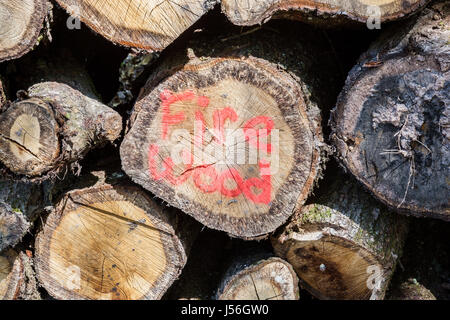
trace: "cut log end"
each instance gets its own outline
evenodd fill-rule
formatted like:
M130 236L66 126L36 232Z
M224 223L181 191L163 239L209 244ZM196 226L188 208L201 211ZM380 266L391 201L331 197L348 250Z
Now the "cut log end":
M134 299L159 299L180 273L186 261L186 253L181 241L175 233L175 227L168 214L156 205L142 190L135 187L103 185L68 193L61 201L47 219L44 229L38 236L36 244L36 266L38 278L50 294L57 299Z
M429 1L425 0L411 0L407 1L397 0L343 0L246 0L222 0L222 10L231 22L237 25L246 26L261 24L273 17L278 18L285 18L299 20L308 22L317 18L328 21L332 18L338 18L342 23L351 20L365 23L372 18L380 18L380 22L395 20L410 14L425 5Z
M317 123L308 117L299 84L287 73L264 60L253 58L212 58L204 60L195 59L155 88L146 88L134 110L135 120L121 147L121 157L124 170L132 179L172 205L181 209L209 227L225 231L237 237L254 237L271 232L287 220L296 204L303 202L310 191L318 171L319 153L316 143L320 138L316 131Z
M49 170L59 155L58 125L55 119L52 109L49 105L38 99L31 99L12 104L6 111L0 115L0 160L12 171L19 174L30 175L39 175Z
M450 132L449 125L450 105L449 46L448 39L450 32L446 26L450 23L450 9L441 4L438 10L426 10L401 43L392 49L388 41L375 44L350 73L346 87L340 95L333 117L333 139L338 151L338 155L343 164L377 197L385 203L400 211L422 216L428 216L450 220L450 189L448 185L450 150L449 146Z
M224 287L218 297L219 300L298 300L299 296L298 279L291 265L282 259L276 258L269 258L253 264L225 279Z
M14 59L20 57L32 49L36 44L41 31L43 27L45 17L48 11L48 4L46 0L13 0L9 1L4 1L0 2L0 28L1 32L0 45L0 62L6 60Z
M73 17L69 23L76 23L75 17L79 18L91 28L112 42L126 46L149 50L160 51L169 45L209 10L214 6L215 1L207 0L179 0L175 2L171 1L143 0L122 0L99 2L95 0L56 0L59 4L67 10Z

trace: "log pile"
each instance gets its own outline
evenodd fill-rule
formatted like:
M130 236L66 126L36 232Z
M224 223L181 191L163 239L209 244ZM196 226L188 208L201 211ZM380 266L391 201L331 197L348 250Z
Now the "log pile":
M71 299L108 300L191 299L244 300L297 300L304 296L322 299L434 299L436 294L412 278L390 281L405 270L402 261L403 245L416 239L407 230L414 216L436 219L444 226L450 219L450 130L450 5L444 1L286 0L178 0L172 1L138 0L97 1L91 0L0 0L0 243L0 300ZM91 60L101 42L104 63L121 67L107 74ZM72 34L94 47L87 50L72 45ZM448 249L448 237L442 231L435 241ZM418 261L406 257L408 271ZM356 33L355 41L347 41L349 30ZM370 30L375 23L381 31ZM115 54L104 55L105 48Z

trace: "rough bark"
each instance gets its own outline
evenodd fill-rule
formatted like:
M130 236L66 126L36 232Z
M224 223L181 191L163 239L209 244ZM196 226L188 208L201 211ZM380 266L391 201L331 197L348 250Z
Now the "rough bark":
M0 300L40 300L41 298L39 293L37 290L37 283L33 269L32 260L27 254L10 249L10 250L0 254Z
M449 40L450 7L448 3L438 3L424 10L422 15L417 19L400 28L392 28L362 56L359 62L350 72L345 87L340 95L331 120L333 131L332 137L342 164L380 200L399 211L420 216L440 218L446 220L450 219L449 199L450 191L448 180L450 173L450 131L449 126L450 104L450 49Z
M38 235L36 242L36 272L41 284L55 299L159 299L179 275L185 264L192 241L195 237L197 228L192 222L172 211L161 208L141 188L116 181L112 185L100 179L97 184L91 187L72 191L66 194L58 203L47 219L44 228Z
M217 296L217 300L297 300L300 298L299 293L298 278L290 264L282 259L275 257L270 257L262 259L256 259L253 257L248 257L243 261L235 262L226 273L218 291Z
M424 285L420 283L415 279L409 279L401 283L398 287L391 289L392 291L389 298L391 300L436 300L436 298L431 291L427 289Z
M339 24L345 24L354 21L366 23L375 12L371 7L376 6L380 9L380 22L395 20L413 13L426 4L429 0L414 0L410 1L392 0L387 1L383 0L367 1L361 0L222 0L222 10L231 22L237 25L246 26L261 24L272 18L285 18L299 20L306 22L317 22Z
M45 0L2 0L0 3L0 27L1 32L0 45L0 62L21 57L28 52L33 49L38 42L38 38L44 25L44 20L50 8L50 4Z
M217 0L184 0L168 1L146 0L123 0L109 1L81 0L56 0L60 5L66 9L74 18L78 17L92 29L112 42L126 46L153 51L161 51L185 31L216 4Z
M397 260L401 254L407 228L407 220L403 217L390 212L359 188L357 183L344 176L337 180L330 188L329 193L323 195L313 203L305 206L295 215L290 223L277 235L273 237L272 241L276 254L290 262L296 271L302 286L319 299L383 299L385 292L395 268Z
M31 178L41 177L50 173L57 173L83 158L89 150L109 142L113 142L119 137L122 127L122 120L119 114L101 103L64 84L53 82L44 82L32 86L28 91L28 99L11 104L0 116L0 159L6 167L14 173Z
M1 110L4 103L6 103L7 99L6 92L1 75L0 76L0 110Z
M328 77L330 93L334 89L327 72L335 70L326 57L317 53L314 40L307 49L300 41L311 34L284 36L266 30L245 36L228 38L218 43L203 35L191 42L191 46L198 54L197 58L190 48L187 57L162 62L142 90L131 116L130 129L121 146L122 168L133 180L170 204L183 210L208 227L224 231L236 237L251 238L270 233L287 220L296 206L304 202L319 175L324 146L321 130L319 105L326 108L328 95L316 95L324 77ZM281 51L288 44L299 50L286 51L285 55L270 54L274 47ZM315 61L308 65L312 52L316 52ZM319 64L323 69L313 69Z

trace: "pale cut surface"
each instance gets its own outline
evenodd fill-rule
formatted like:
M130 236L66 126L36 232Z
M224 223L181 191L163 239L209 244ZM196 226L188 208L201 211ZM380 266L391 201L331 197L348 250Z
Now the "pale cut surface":
M70 193L49 217L42 233L39 234L36 245L36 265L38 277L49 293L57 299L131 300L142 299L159 299L178 274L186 261L182 246L161 209L136 187L102 186Z
M134 110L135 120L121 147L122 167L131 178L172 205L181 209L209 227L225 231L238 237L253 237L273 231L292 214L292 210L309 192L317 171L317 151L315 147L315 127L306 112L301 89L289 74L280 71L266 61L254 58L244 59L229 58L192 62L140 99Z
M17 252L12 250L8 250L0 254L0 300L12 300L16 298L19 292L21 273L22 267Z
M393 0L222 0L222 10L233 23L239 25L253 25L263 23L273 16L277 14L281 17L286 16L290 18L294 18L303 14L341 16L365 23L371 15L377 12L371 7L375 6L379 8L381 15L380 17L381 21L393 20L409 14L425 4L427 0L413 0L409 1Z
M12 171L19 174L36 175L42 174L50 169L59 154L59 142L57 133L59 127L54 117L54 114L50 106L38 99L31 99L24 101L15 103L0 115L0 160Z
M38 37L43 26L44 18L47 11L47 2L44 0L0 0L0 61L16 58L21 56L33 48L37 42Z
M122 45L149 50L162 50L180 35L209 10L216 2L209 0L117 0L113 1L105 0L56 0L59 4L75 17L79 16L81 20L94 30L109 40Z
M221 300L299 300L298 285L298 279L292 267L286 262L278 258L268 258L270 259L260 261L248 267L237 274L229 280L219 298Z

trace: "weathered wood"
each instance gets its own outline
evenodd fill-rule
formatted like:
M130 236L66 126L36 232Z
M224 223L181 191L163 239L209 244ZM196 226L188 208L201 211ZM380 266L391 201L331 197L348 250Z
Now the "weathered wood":
M345 167L379 199L399 211L419 216L432 217L450 220L450 210L449 206L450 192L448 181L450 174L450 130L449 126L450 104L450 47L449 40L450 6L446 3L438 3L424 10L422 15L414 22L410 22L402 28L396 27L386 31L382 38L373 45L350 72L345 87L339 97L331 122L333 129L332 139L338 151L338 157Z
M0 45L0 62L21 57L28 52L33 49L38 42L38 38L44 25L44 20L50 8L50 4L45 0L0 0L0 28L1 32Z
M330 24L344 24L350 21L355 21L365 23L377 12L372 7L377 6L380 11L380 22L395 20L413 13L426 4L429 0L412 0L407 2L400 0L375 0L371 1L363 0L221 0L222 10L231 22L237 25L246 26L261 24L272 18L285 18L309 22L318 22Z
M101 103L64 84L53 82L44 82L32 86L28 91L28 99L14 103L0 115L0 159L6 167L14 173L33 178L60 171L82 159L89 150L109 142L113 142L119 137L122 127L122 120L119 114Z
M270 258L258 259L254 261L250 258L246 261L237 262L233 264L227 272L221 284L217 294L217 299L222 300L297 300L300 298L299 293L298 278L290 264L282 259L274 257L268 257Z
M48 217L43 229L38 235L36 242L36 272L39 280L49 294L58 299L159 299L179 275L185 264L190 246L196 234L194 225L184 217L180 217L172 211L160 208L141 188L122 183L108 184L100 180L95 186L67 193L58 203Z
M236 237L251 238L272 232L288 219L297 205L301 205L310 192L320 172L324 147L320 123L320 112L317 105L326 108L323 97L317 92L325 76L330 92L334 92L328 72L336 69L333 64L329 69L329 56L317 55L314 63L307 63L316 48L314 40L307 48L300 41L311 34L307 30L301 35L282 36L277 33L263 30L246 36L234 37L219 43L211 41L210 36L201 35L190 44L199 54L197 58L191 51L181 64L163 61L142 90L131 116L130 129L121 146L122 168L133 180L170 204L183 210L208 227L224 231ZM292 47L284 55L270 54L274 48L283 51L287 44ZM318 64L325 69L314 69ZM282 70L282 64L288 71Z
M0 300L40 300L41 298L39 293L37 290L37 283L32 265L32 259L22 252L17 252L11 249L0 254Z
M436 300L436 298L430 290L426 288L423 284L419 283L416 279L408 279L396 287L391 289L391 293L389 299L392 300Z
M78 17L92 29L112 42L126 46L154 51L162 50L185 31L216 4L217 0L184 0L168 1L146 0L125 0L107 1L85 0L56 0L59 4L67 10L74 18Z
M395 268L397 260L401 254L407 228L407 220L403 217L389 211L380 205L359 187L356 182L350 181L348 177L343 176L337 179L335 183L330 186L330 191L312 203L304 207L295 215L290 223L280 233L273 237L272 241L276 254L290 262L298 274L302 286L320 299L383 299L385 292Z

